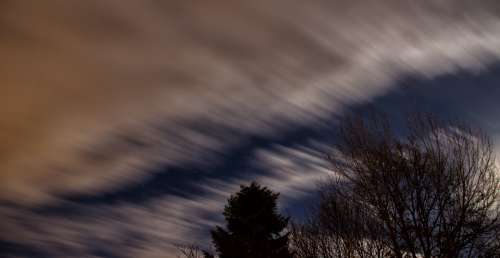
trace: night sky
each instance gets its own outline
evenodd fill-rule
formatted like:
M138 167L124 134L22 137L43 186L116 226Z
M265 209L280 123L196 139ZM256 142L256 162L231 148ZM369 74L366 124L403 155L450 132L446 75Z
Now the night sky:
M430 112L446 119L457 119L488 132L497 146L500 142L500 4L497 0L386 0L255 0L251 1L219 0L208 1L174 0L157 1L89 0L7 1L0 2L0 144L0 257L110 257L176 258L175 245L196 244L207 247L209 243L209 229L222 221L221 212L228 196L253 179L281 193L280 207L283 212L299 219L314 200L318 182L332 173L324 155L333 152L338 119L347 114L366 114L375 110L387 113L396 126L403 124L405 113Z

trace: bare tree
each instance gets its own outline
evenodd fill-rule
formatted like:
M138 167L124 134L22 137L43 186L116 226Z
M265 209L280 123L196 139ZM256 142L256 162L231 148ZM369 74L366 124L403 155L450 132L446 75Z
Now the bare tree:
M354 203L348 203L347 199L335 194L335 192L331 192L328 188L323 188L321 194L321 199L319 207L311 212L311 216L307 219L305 223L293 223L291 229L292 248L295 252L297 258L314 258L319 257L326 258L349 257L389 257L391 253L389 248L382 240L383 233L380 226L371 216L366 209Z
M178 257L181 258L213 258L213 256L208 253L197 246L195 245L183 245L181 246L177 246L177 248L180 254Z
M414 115L408 120L406 136L398 135L384 116L376 115L369 120L358 117L348 119L342 124L337 154L330 156L337 176L323 188L321 202L310 220L304 224L293 226L292 242L300 257L500 257L499 236L500 232L499 177L497 173L491 142L484 133L461 124L441 121L429 115Z

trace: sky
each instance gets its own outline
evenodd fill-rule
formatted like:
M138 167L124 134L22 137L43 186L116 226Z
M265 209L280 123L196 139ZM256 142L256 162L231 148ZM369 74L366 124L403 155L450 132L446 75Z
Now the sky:
M243 184L255 180L281 193L280 206L284 213L299 216L313 197L318 181L332 173L324 154L332 151L338 118L350 112L368 112L375 109L387 112L396 123L402 119L397 115L407 111L432 112L444 118L457 118L484 129L497 143L500 135L500 87L500 3L495 0L328 0L237 0L196 1L192 0L95 0L81 1L73 0L21 1L7 0L0 3L0 164L0 257L175 257L175 245L195 243L207 247L209 229L222 221L221 214L225 200Z

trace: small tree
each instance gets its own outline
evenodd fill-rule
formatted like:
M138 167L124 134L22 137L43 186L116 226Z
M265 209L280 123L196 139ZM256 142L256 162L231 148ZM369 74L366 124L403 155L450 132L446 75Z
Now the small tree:
M294 227L293 243L300 257L491 257L500 257L499 238L500 234L499 179L491 144L487 136L479 131L454 123L447 123L436 119L429 115L410 117L408 124L408 134L404 137L395 133L384 116L374 116L370 123L361 118L352 118L345 121L341 127L339 151L332 159L337 177L323 188L321 202L309 222Z
M177 248L180 254L178 257L181 258L213 258L213 256L206 251L203 251L202 249L195 245L180 245L182 246L177 246Z
M288 258L292 257L288 248L288 233L282 233L288 224L289 218L278 214L277 201L279 194L273 192L267 188L259 186L257 183L253 183L249 186L242 186L239 192L229 198L228 203L225 207L223 214L227 223L225 229L218 227L211 232L213 241L218 257L223 258Z

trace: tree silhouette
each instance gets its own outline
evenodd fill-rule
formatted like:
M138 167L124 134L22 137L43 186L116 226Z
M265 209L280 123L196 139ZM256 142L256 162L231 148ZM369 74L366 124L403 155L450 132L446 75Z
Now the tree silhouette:
M293 228L292 241L299 258L360 257L425 257L500 257L500 182L492 147L489 138L481 132L460 124L441 121L429 115L416 115L408 119L408 135L403 138L394 132L385 116L374 116L370 123L360 117L348 119L342 124L337 154L331 157L337 177L322 189L320 204L310 220Z
M214 256L207 251L203 250L199 247L196 245L180 245L176 247L179 252L178 258L214 258Z
M212 239L219 258L288 258L292 256L288 248L288 233L282 233L288 224L289 218L278 214L277 201L279 194L272 191L253 182L250 186L242 186L239 192L230 197L223 213L226 221L226 229L217 226L215 230L211 231Z

